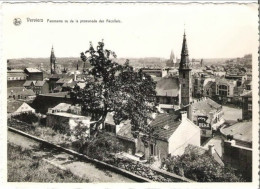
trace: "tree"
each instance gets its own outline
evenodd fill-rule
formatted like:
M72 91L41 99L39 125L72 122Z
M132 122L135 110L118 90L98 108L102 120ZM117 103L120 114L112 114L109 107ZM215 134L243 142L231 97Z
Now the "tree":
M165 164L166 168L167 171L172 172L181 176L184 176L195 181L202 182L241 182L245 180L231 168L221 166L215 161L213 157L206 153L199 155L196 151L192 150L192 151L188 153L184 153L183 155L179 156L173 156L166 159L163 164Z
M126 60L125 64L121 65L115 62L112 58L116 58L116 54L110 50L104 49L104 45L103 41L97 44L96 51L90 42L90 49L81 53L81 58L85 64L86 61L90 62L91 68L85 72L85 80L86 86L81 90L77 85L71 92L71 96L74 101L74 103L81 104L83 114L90 114L96 122L92 127L92 132L97 133L100 127L104 125L105 120L108 113L113 112L113 118L116 125L125 120L131 120L132 130L144 133L150 133L151 129L148 125L148 120L151 119L151 114L156 111L154 100L156 93L155 89L156 85L150 75L145 74L142 70L136 71L129 64L129 60Z

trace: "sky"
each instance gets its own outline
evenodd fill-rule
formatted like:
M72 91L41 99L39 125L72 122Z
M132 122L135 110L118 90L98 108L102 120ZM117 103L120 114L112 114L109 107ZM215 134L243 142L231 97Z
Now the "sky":
M70 4L37 3L33 4L3 4L3 50L5 58L49 57L53 45L56 57L80 57L80 52L88 50L90 41L96 46L98 41L104 39L106 49L114 50L119 58L125 58L156 57L169 58L172 49L176 56L180 58L184 30L185 28L190 58L226 58L241 57L245 54L256 52L258 45L258 15L257 4L185 4L175 4L171 3L159 4L150 4L146 3L138 4ZM104 23L75 23L77 21L90 19L99 21L101 19L105 20ZM54 20L68 20L69 23L47 23L47 19ZM14 18L20 18L22 22L18 27L13 24ZM43 19L44 22L27 22L27 18L34 19ZM120 23L106 23L107 19L115 19L120 20ZM70 23L70 19L75 22Z

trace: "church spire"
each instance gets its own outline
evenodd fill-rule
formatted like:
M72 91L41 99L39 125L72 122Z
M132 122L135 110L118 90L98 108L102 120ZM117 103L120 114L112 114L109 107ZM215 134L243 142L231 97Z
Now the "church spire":
M56 71L56 58L54 52L54 50L53 45L51 51L50 62L51 74L54 74Z
M181 54L180 69L190 69L189 61L189 57L187 43L185 31L184 29L183 41Z

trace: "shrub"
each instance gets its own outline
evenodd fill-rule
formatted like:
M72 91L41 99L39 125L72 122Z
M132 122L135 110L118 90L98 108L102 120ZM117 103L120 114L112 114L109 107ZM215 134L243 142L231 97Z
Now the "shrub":
M181 176L184 176L190 179L200 182L239 182L243 181L243 180L240 175L236 175L234 170L230 168L224 167L223 167L216 162L213 158L213 157L205 153L201 155L199 155L193 152L186 154L181 155L183 156L175 156L167 158L163 163L165 166L167 171L172 172Z
M110 133L105 132L103 133L100 132L97 136L98 137L93 138L89 141L85 143L84 147L83 152L90 157L100 160L104 160L107 159L112 158L111 154L113 153L117 153L123 151L123 147L122 145L116 137L116 136Z
M23 112L23 113L16 115L13 116L13 118L29 124L35 123L38 122L38 116L31 112Z

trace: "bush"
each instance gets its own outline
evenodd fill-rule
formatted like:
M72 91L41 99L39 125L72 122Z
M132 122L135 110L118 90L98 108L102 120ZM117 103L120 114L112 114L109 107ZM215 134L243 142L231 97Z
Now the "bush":
M213 158L213 157L205 153L201 155L199 155L193 152L191 152L187 154L183 154L182 156L175 156L167 158L163 163L165 166L167 171L172 172L181 176L185 176L187 178L200 182L239 182L244 181L241 177L240 175L236 175L234 171L235 170L233 170L229 168L223 167L216 162Z
M38 122L38 116L31 112L23 112L23 113L16 115L13 116L13 118L26 123L30 124Z
M84 153L90 157L100 160L105 160L111 158L112 158L111 154L116 153L123 151L123 147L122 145L116 137L116 136L110 133L105 132L103 133L100 132L97 136L98 137L90 139L90 141L86 142L84 146L83 153Z

